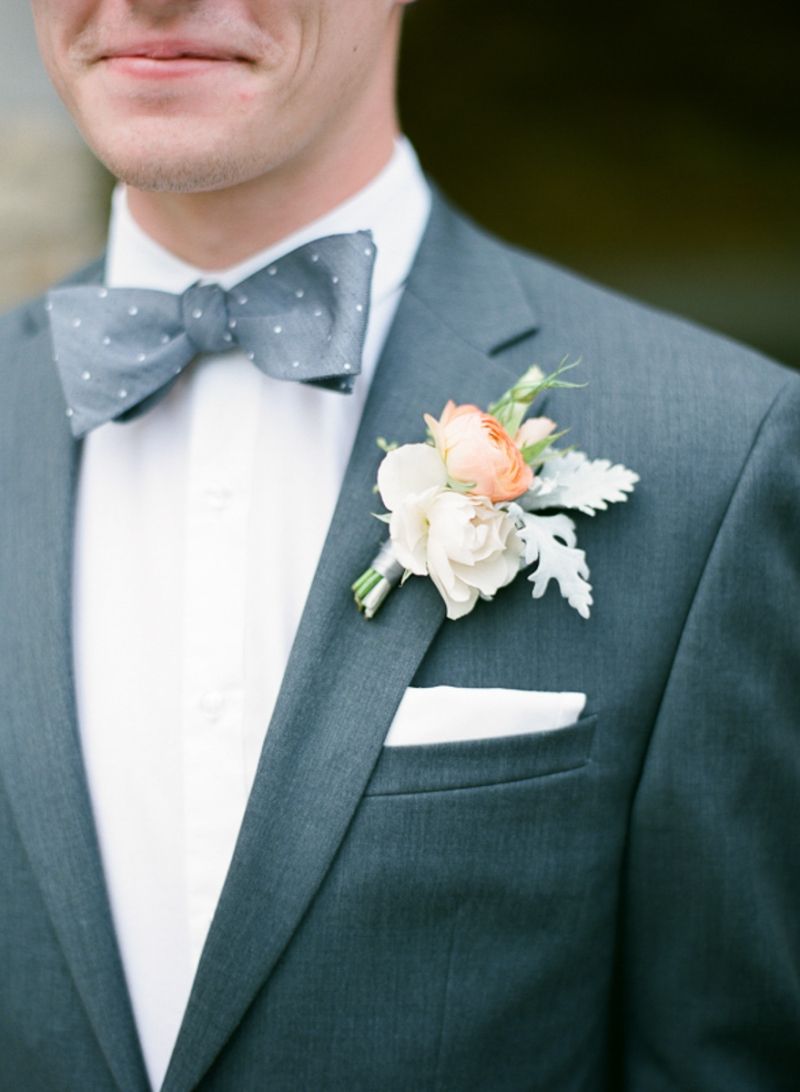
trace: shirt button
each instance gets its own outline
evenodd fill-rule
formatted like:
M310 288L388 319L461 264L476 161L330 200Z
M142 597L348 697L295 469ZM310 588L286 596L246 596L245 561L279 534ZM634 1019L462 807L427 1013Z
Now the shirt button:
M209 691L202 695L199 701L200 707L208 720L213 721L218 719L224 704L224 696L217 691Z
M227 486L220 484L208 486L205 490L206 500L211 507L220 510L225 508L229 504L233 494L231 489Z

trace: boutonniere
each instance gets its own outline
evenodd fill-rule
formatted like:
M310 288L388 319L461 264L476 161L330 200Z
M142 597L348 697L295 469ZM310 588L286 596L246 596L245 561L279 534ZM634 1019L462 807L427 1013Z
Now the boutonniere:
M413 575L431 578L445 603L449 619L459 619L473 610L479 597L488 600L529 566L533 599L541 598L554 579L563 597L584 619L589 617L592 598L585 552L578 549L574 521L561 510L575 510L591 516L614 502L625 501L639 479L633 471L604 459L592 459L572 447L560 449L554 445L565 435L549 417L525 418L537 396L547 389L581 387L560 377L574 366L564 359L556 370L547 376L535 364L485 412L473 405L447 404L438 420L427 413L428 442L400 445L377 441L386 454L378 469L377 489L388 512L377 517L389 525L389 537L370 566L352 586L358 608L371 619L392 589Z

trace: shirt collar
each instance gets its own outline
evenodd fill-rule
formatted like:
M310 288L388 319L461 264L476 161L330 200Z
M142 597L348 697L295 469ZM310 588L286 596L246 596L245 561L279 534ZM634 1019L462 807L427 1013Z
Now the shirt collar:
M220 283L226 290L263 267L315 238L370 229L377 249L372 285L372 303L377 303L400 287L407 278L431 207L431 194L412 146L405 137L400 137L388 164L367 186L338 206L270 247L226 270L210 273L186 263L156 242L134 220L128 207L125 187L119 183L113 194L106 267L106 282L111 287L137 287L180 293L198 280Z

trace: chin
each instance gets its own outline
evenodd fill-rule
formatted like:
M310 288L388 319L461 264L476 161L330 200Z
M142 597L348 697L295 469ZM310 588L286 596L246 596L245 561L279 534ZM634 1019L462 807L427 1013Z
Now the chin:
M260 158L253 155L253 142L234 142L229 139L214 142L207 139L186 144L185 127L180 137L169 133L126 139L124 145L95 143L94 152L116 178L137 189L154 192L191 193L218 190L234 186L253 178L267 169Z
M129 186L143 191L156 192L189 193L207 192L229 188L245 180L228 160L196 159L177 160L155 159L117 162L112 159L106 159L106 165L115 177Z

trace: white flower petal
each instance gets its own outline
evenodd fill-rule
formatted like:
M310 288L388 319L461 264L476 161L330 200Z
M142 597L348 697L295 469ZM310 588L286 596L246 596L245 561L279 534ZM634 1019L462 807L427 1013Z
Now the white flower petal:
M390 525L390 535L397 560L402 566L417 575L427 575L427 566L426 562L428 529L427 510L430 494L436 491L431 489L419 497L412 497L403 502L391 516Z
M445 466L436 449L427 444L411 444L402 446L388 453L381 462L378 472L377 482L381 497L387 509L394 512L409 496L421 494L432 488L443 488L447 481L447 472Z
M441 543L433 536L429 535L427 547L427 560L429 573L439 589L443 597L461 601L469 598L469 591L463 583L457 579L453 571L451 561Z
M453 491L446 491L439 494L431 505L429 515L431 527L430 533L449 558L462 560L468 562L472 559L472 550L470 544L474 537L472 522L474 511L474 506L470 499L464 495Z
M452 620L460 618L471 612L478 599L478 590L469 587L461 581L457 580L448 565L439 566L431 564L430 575L446 606L447 617Z
M505 575L505 567L500 556L496 556L477 565L471 566L457 562L453 563L453 570L456 576L467 586L475 589L483 595L492 597L498 589Z

